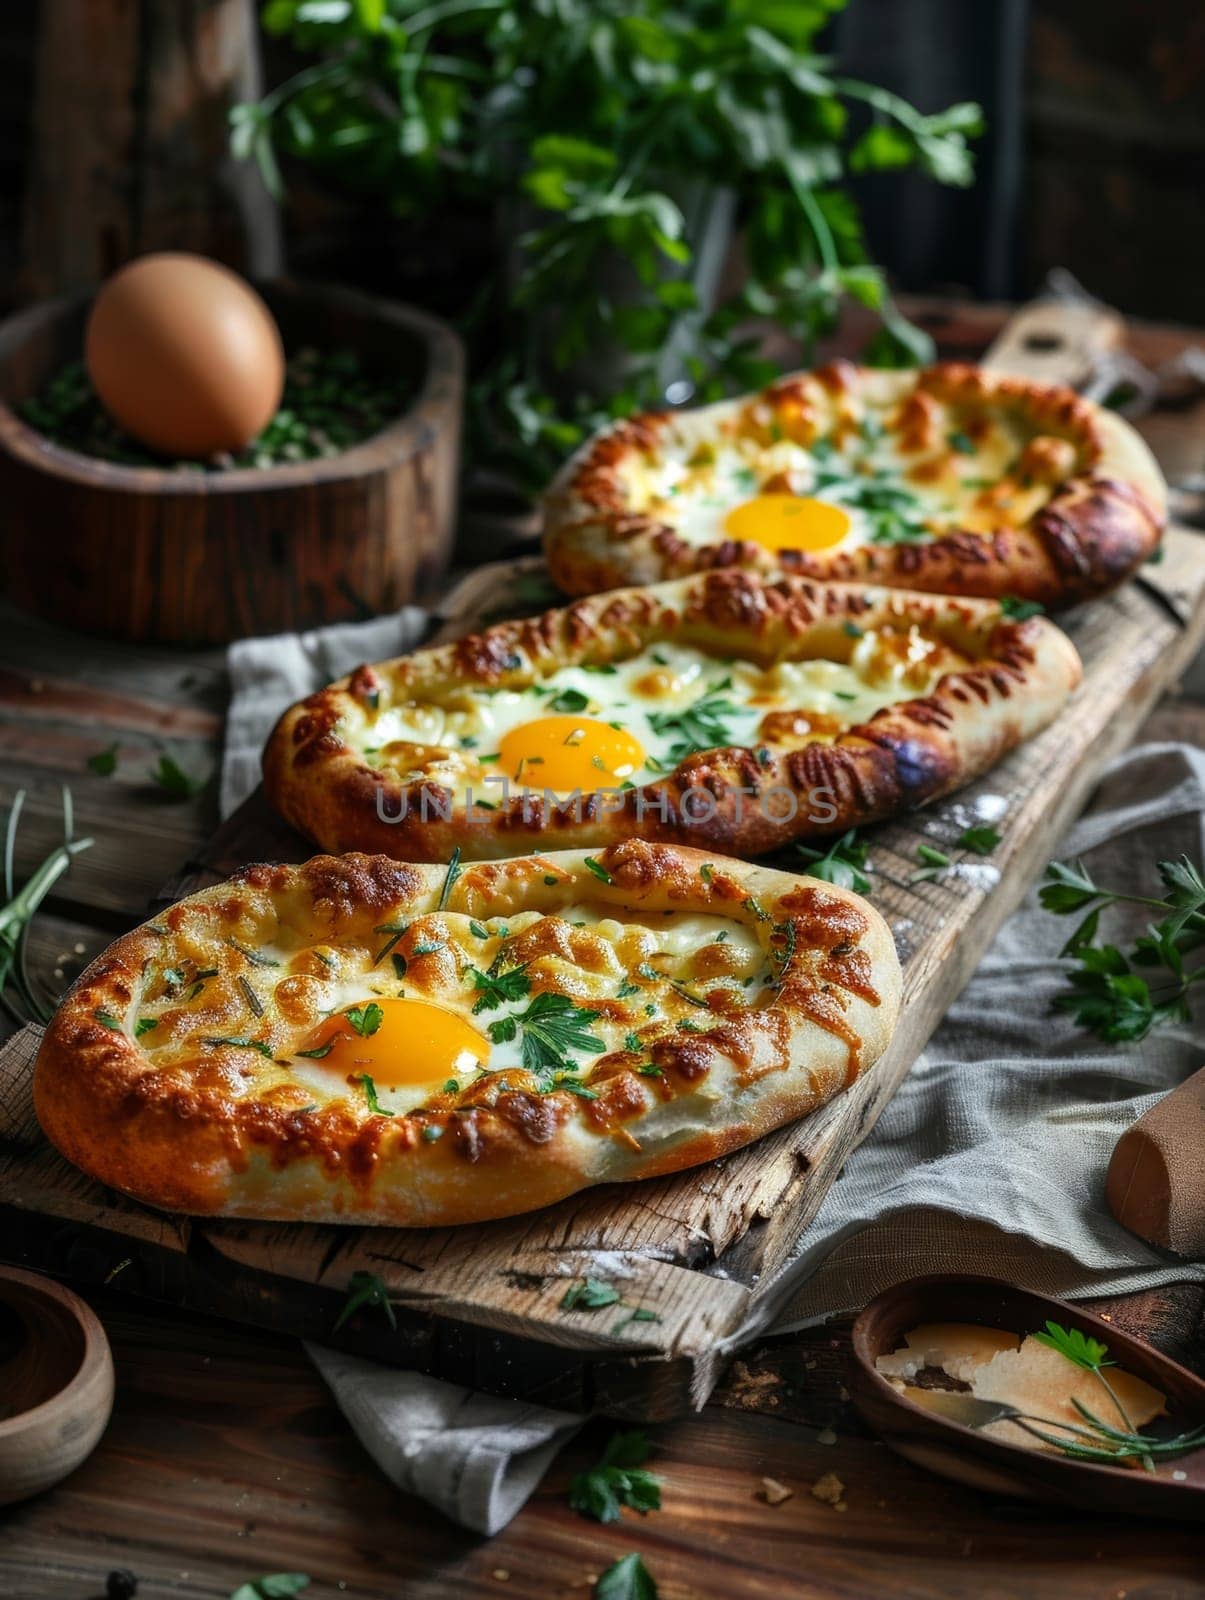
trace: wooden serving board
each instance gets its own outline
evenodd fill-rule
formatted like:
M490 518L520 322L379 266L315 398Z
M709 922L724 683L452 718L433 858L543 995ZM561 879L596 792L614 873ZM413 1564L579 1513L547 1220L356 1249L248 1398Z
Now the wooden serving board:
M213 1221L160 1214L101 1186L62 1161L41 1136L32 1112L29 1084L38 1031L26 1028L0 1052L0 1256L314 1338L471 1385L562 1407L653 1420L702 1404L719 1374L719 1346L759 1314L776 1270L796 1244L852 1149L868 1132L1001 925L1040 870L1109 758L1124 748L1151 706L1190 660L1205 636L1205 537L1173 528L1162 561L1115 595L1063 619L1085 662L1085 683L1059 721L970 788L917 814L868 830L874 901L893 925L905 971L905 1004L893 1045L873 1071L820 1112L712 1165L636 1185L595 1189L539 1213L485 1225L434 1231ZM213 881L251 859L304 859L308 845L274 818L258 794L236 812L168 890L169 898ZM538 562L473 573L445 607L445 633L461 631L488 612L531 610L543 600ZM375 1308L365 1307L335 1336L332 1329L356 1271L377 1274L389 1288L397 1329ZM615 1284L625 1308L563 1310L564 1291L587 1276ZM989 859L966 855L955 843L966 824L999 813L1002 841ZM944 849L955 865L938 880L911 883L922 841ZM657 1320L627 1320L637 1306Z

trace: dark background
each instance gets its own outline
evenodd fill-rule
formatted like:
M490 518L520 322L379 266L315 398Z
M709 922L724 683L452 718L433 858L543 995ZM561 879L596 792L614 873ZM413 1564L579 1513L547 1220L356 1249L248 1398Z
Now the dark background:
M1133 315L1205 324L1205 4L1200 0L854 0L833 25L831 43L845 71L893 87L926 111L966 98L985 104L990 131L979 143L979 183L972 191L948 191L910 173L863 181L872 251L906 289L968 292L982 297L1020 299L1036 290L1052 266L1066 266L1094 293ZM278 223L252 175L225 159L224 104L254 90L257 73L253 0L10 0L0 13L0 309L48 292L87 285L134 253L169 246L206 250L250 271L271 271L280 263ZM290 173L290 203L283 216L284 255L295 273L397 289L398 227L376 209L321 190L308 175ZM271 85L290 70L284 46L264 40L262 78ZM202 41L198 64L182 72L184 38ZM195 111L199 99L213 99L214 114L198 127Z

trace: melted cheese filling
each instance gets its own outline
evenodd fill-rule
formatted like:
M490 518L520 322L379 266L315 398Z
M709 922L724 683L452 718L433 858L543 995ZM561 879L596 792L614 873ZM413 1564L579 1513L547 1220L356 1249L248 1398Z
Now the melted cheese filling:
M828 659L784 660L769 665L717 658L692 647L666 643L600 668L563 667L540 683L516 690L456 689L441 700L383 705L360 732L344 728L344 737L356 740L370 765L394 771L403 779L438 775L443 782L472 781L479 802L496 803L511 789L582 793L653 782L695 751L732 746L782 751L818 740L827 741L893 703L929 693L942 673L967 666L966 657L915 627L851 633L848 662Z
M883 545L924 542L957 528L981 534L1026 522L1050 496L1049 481L1042 481L1042 452L1032 458L1026 448L1033 437L1015 416L980 413L970 420L943 406L934 424L914 435L892 425L898 408L861 408L860 422L804 442L792 437L768 397L761 397L741 412L718 423L712 436L700 444L697 431L666 429L654 454L626 454L617 470L629 510L654 517L691 545L707 545L727 538L751 541L773 551L836 552L868 543ZM1042 440L1057 453L1061 440Z
M590 1070L602 1056L627 1051L634 1069L656 1075L649 1048L683 1029L706 1033L734 1010L760 1007L773 999L773 969L766 936L755 921L702 913L631 913L606 905L579 903L552 917L533 912L477 921L459 913L429 913L378 928L370 945L332 947L300 944L279 933L272 944L194 942L192 955L178 946L145 972L142 993L122 1025L137 1039L153 1070L191 1062L220 1074L233 1097L283 1085L302 1088L315 1108L343 1100L362 1111L400 1115L463 1089L485 1075L497 1080L497 1088L567 1088L589 1097Z

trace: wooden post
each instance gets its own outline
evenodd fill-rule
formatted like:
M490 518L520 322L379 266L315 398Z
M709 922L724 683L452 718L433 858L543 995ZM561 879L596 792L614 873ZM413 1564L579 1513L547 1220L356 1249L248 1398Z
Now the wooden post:
M175 0L169 5L127 0L43 0L39 13L29 176L24 207L24 293L31 298L91 286L132 256L158 249L184 249L211 255L254 277L272 276L280 270L280 227L276 207L253 167L233 161L228 150L228 112L234 103L260 95L260 58L253 0Z

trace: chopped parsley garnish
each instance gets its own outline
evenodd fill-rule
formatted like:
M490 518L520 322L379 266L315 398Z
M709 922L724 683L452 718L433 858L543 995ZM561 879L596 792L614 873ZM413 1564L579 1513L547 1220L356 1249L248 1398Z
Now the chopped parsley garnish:
M868 876L867 845L857 838L856 830L852 829L831 844L826 853L800 843L796 848L809 862L808 875L864 895L869 894L872 886Z
M334 1326L334 1331L338 1331L360 1307L366 1305L379 1308L383 1311L391 1328L396 1330L396 1320L386 1284L378 1275L358 1270L351 1277L346 1301Z
M637 1552L629 1552L615 1561L601 1573L594 1590L594 1600L658 1600L658 1588L656 1582Z
M357 1076L363 1088L368 1108L372 1114L392 1117L396 1113L380 1105L374 1080L368 1073L362 1073Z
M87 757L85 763L88 769L98 776L106 777L112 775L116 769L119 750L119 743L114 741L110 746Z
M135 1039L139 1039L159 1025L159 1019L147 1017L137 1019L134 1032Z
M1044 614L1044 607L1036 601L1023 599L1010 595L1000 597L999 608L1003 616L1010 620L1019 622L1027 620L1035 616Z
M443 1126L438 1124L427 1124L423 1126L421 1136L425 1142L436 1142L443 1136L444 1130Z
M922 843L917 848L917 859L926 865L936 867L945 867L950 865L950 858L941 851L931 846Z
M591 856L586 856L583 863L593 875L605 884L613 884L614 880L610 872Z
M639 1037L635 1032L629 1031L625 1036L624 1047L628 1052L637 1053L642 1053L643 1046Z
M459 1093L460 1088L460 1084L458 1080L454 1078L450 1078L443 1084L443 1092L449 1094Z
M241 1036L217 1036L202 1038L201 1043L209 1047L224 1046L253 1049L267 1058L272 1060L272 1050L270 1045L267 1041L257 1040Z
M384 1019L384 1014L380 1005L373 1001L363 1006L352 1007L342 1013L357 1035L364 1037L370 1037L378 1031Z
M543 1093L552 1088L557 1074L575 1071L575 1065L567 1056L572 1050L597 1055L604 1047L604 1042L589 1032L589 1026L597 1020L599 1012L578 1007L567 996L545 992L535 996L524 1011L492 1022L487 1029L491 1041L497 1044L513 1040L521 1029L522 1045L521 1059L523 1068L533 1075Z
M565 688L550 699L548 703L549 710L557 712L573 714L585 711L589 704L589 697L581 691L574 688Z
M612 1284L598 1278L587 1276L582 1282L568 1289L559 1301L561 1309L572 1310L598 1310L618 1303L622 1300L619 1290Z
M742 903L744 909L748 911L759 921L770 921L770 915L755 897L747 897Z
M545 875L543 879L545 886L556 886L560 880L555 875Z
M333 1049L336 1038L332 1038L322 1045L311 1049L298 1051L298 1056L307 1059L324 1059Z
M586 1100L595 1100L599 1097L597 1092L570 1075L562 1073L554 1077L550 1090L564 1090Z
M858 639L864 637L864 630L851 620L847 620L843 625L843 630L846 635L851 638Z
M644 1513L661 1508L660 1481L641 1466L649 1454L648 1438L642 1430L614 1434L597 1465L574 1477L569 1488L569 1504L573 1509L602 1523L611 1523L619 1520L621 1505Z
M150 770L149 776L172 800L185 800L195 797L206 785L208 778L197 778L187 773L171 755L166 752L160 755L158 765Z
M641 992L640 987L641 986L631 983L626 977L621 983L617 993L617 998L624 999Z
M699 873L701 879L704 883L709 885L713 882L714 872L714 866L710 863L705 863L700 866Z
M483 940L490 937L489 931L481 924L475 921L470 921L470 932L477 938Z
M121 1031L123 1026L120 1020L104 1009L96 1009L93 1013L93 1018L112 1031Z
M412 956L416 958L437 953L445 947L438 941L420 941L413 946Z
M487 972L471 965L466 968L466 975L471 976L474 986L480 993L472 1008L474 1014L494 1009L505 1003L521 1000L530 993L530 981L526 975L528 962L495 975L492 969Z
M723 746L731 742L732 730L725 720L738 716L738 708L730 701L709 691L694 703L677 711L650 713L648 720L654 732L660 736L678 736L668 751L668 759L675 764L698 752Z
M997 830L989 826L966 827L957 841L959 846L980 855L990 855L1000 842L1002 836Z
M971 456L976 453L976 447L974 441L964 432L959 429L950 433L947 437L947 443L952 450L964 455Z

